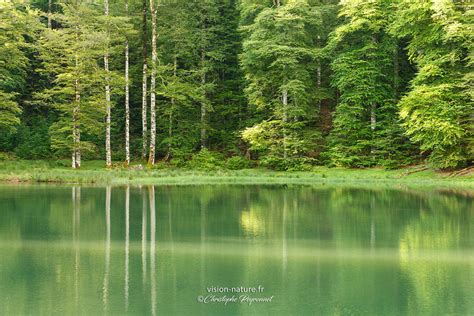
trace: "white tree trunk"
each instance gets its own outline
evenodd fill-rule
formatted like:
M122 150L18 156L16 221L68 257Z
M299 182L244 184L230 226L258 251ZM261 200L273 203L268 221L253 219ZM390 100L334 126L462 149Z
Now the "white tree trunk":
M111 129L111 121L110 86L109 60L109 53L108 49L109 49L108 45L109 37L108 24L107 26L107 42L106 49L104 55L104 67L106 75L105 91L106 101L106 141L105 145L106 149L106 167L112 167L111 152L111 143L110 139ZM109 5L108 0L104 0L104 12L107 19L109 15ZM108 23L108 19L106 23Z
M288 93L286 89L285 89L282 94L283 114L283 125L284 123L283 130L283 152L285 160L288 156L287 143L287 125L286 127L288 120Z
M151 96L150 109L150 114L151 118L150 121L151 125L150 144L150 149L148 163L150 165L155 165L156 136L156 108L155 110L156 102L155 88L156 84L156 73L157 51L157 46L156 42L157 38L156 29L157 25L157 14L156 9L154 5L154 0L150 0L150 9L152 17L152 64L151 83L150 92Z
M52 13L52 0L48 0L48 4L47 21L47 25L50 30L52 27L52 21L51 17Z
M147 128L147 1L145 0L143 2L143 9L142 13L143 17L143 43L142 52L143 58L143 62L142 93L142 151L142 159L145 160L147 155L147 149L148 145L147 134L148 133Z
M73 127L72 131L73 137L72 163L72 168L75 169L80 167L81 163L80 135L79 121L80 103L80 84L78 76L79 76L78 72L79 62L76 54L75 63L76 72L75 87L75 96L72 119L73 121Z
M371 129L372 131L375 130L376 126L376 105L377 104L373 103L371 105L371 111L370 115L371 123Z
M206 127L207 121L207 117L206 100L205 102L206 97L206 93L204 87L206 83L205 61L205 53L204 48L201 52L201 63L202 67L201 84L203 88L203 100L201 103L201 116L200 120L201 126L200 135L201 149L207 148L206 147L206 137L207 131Z
M318 91L321 87L321 60L322 59L318 58L317 65L317 85ZM317 39L318 46L320 49L321 45L320 41L321 39L319 35L318 34ZM321 108L321 99L319 99L318 104L318 113L320 112Z
M126 157L125 162L127 166L130 164L130 140L129 136L130 126L130 120L129 97L129 43L127 38L125 45L125 117L125 151ZM126 1L125 5L127 18L128 16L128 1Z

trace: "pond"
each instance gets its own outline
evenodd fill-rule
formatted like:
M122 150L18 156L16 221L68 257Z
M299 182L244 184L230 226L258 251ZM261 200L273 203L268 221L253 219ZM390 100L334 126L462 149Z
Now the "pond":
M43 185L2 185L0 192L0 315L32 314L49 315L97 314L198 315L432 315L474 314L474 192L466 190L378 187L361 188L338 186L240 186L236 185L111 187L49 186Z

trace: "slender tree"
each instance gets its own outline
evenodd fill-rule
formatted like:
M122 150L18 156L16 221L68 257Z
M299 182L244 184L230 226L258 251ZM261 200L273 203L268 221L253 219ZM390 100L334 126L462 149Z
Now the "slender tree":
M127 166L130 164L130 112L129 80L129 43L128 38L126 38L125 45L125 162ZM125 7L126 15L128 18L128 0L125 0Z
M106 165L109 169L112 165L111 144L111 93L110 88L109 53L109 39L110 35L109 28L109 4L108 0L104 0L104 13L106 18L105 22L106 34L106 40L104 56L105 83L105 98L106 120L106 136L105 140L106 160Z
M150 0L150 9L152 20L152 62L151 67L152 67L150 87L150 122L151 126L150 141L150 147L149 154L148 165L155 165L156 137L156 90L156 79L157 57L157 9L155 5L154 0Z
M148 140L147 121L147 81L148 75L147 62L147 45L148 41L147 26L147 15L148 7L147 0L143 0L142 17L142 56L143 60L142 83L142 159L145 160L147 155Z

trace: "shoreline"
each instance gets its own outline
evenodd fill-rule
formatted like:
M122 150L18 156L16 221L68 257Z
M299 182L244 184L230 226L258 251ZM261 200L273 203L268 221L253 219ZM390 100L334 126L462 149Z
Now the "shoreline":
M74 170L64 167L49 166L47 161L27 161L0 161L0 184L46 184L121 185L215 185L223 184L248 185L303 185L356 186L360 187L369 186L414 186L429 187L474 189L474 174L461 175L453 176L445 172L438 172L424 168L418 170L419 166L392 170L376 169L353 169L316 167L311 171L274 171L263 169L226 170L214 170L210 171L182 169L153 169L135 170L120 168L108 170L102 167L98 167L96 163L86 163L83 169Z

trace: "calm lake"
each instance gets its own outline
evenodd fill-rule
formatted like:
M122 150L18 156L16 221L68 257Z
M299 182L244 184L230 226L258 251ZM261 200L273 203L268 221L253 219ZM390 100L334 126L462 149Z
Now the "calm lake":
M0 315L34 314L39 315L107 314L182 315L417 315L474 314L474 192L468 190L388 188L361 189L339 186L191 186L95 187L31 185L27 186L2 185L0 192ZM252 286L256 292L241 292Z

